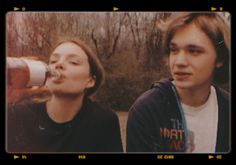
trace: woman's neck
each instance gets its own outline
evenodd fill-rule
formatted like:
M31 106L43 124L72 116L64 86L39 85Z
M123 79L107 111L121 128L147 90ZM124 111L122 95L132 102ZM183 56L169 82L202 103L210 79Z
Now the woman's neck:
M210 94L210 86L212 85L206 85L201 87L188 89L180 88L176 87L177 90L181 100L181 102L185 104L190 106L197 107L202 105L207 101Z
M84 95L70 96L66 95L62 96L53 95L51 99L46 104L48 116L54 121L58 123L62 123L67 122L72 120L80 110L82 107Z

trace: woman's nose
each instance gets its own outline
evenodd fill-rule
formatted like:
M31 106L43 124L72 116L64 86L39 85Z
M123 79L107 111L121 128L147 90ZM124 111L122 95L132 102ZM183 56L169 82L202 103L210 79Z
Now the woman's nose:
M55 68L58 69L64 69L64 65L63 61L60 60L56 62L58 63L55 64Z

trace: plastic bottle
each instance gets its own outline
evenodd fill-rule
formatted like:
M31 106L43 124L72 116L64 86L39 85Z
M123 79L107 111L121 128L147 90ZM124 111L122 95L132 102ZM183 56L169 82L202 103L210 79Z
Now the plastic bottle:
M29 59L17 58L11 57L7 57L7 84L14 88L18 89L20 88L24 88L36 86L40 86L44 85L46 81L49 76L52 80L56 80L60 78L60 73L56 71L51 69L47 64L42 61Z

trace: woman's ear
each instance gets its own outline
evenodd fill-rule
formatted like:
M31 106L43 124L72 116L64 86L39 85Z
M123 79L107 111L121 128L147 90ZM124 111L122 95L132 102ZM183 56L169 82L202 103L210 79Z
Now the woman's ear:
M90 88L95 86L96 78L96 76L90 76L87 83L87 88Z

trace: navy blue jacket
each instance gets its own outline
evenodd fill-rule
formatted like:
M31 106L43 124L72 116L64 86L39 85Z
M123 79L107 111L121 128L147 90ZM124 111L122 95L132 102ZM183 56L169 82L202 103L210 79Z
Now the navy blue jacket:
M187 146L188 132L186 128L186 123L182 107L176 89L169 79L165 79L155 83L154 84L151 89L147 91L139 97L131 108L129 112L128 120L127 125L127 152L185 152ZM217 137L216 152L229 152L229 134L230 130L229 111L229 94L221 89L215 86L217 95L219 110Z

